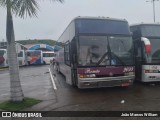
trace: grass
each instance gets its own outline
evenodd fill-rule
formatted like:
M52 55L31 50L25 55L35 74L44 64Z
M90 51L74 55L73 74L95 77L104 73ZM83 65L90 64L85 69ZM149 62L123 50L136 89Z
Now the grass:
M7 101L0 103L0 109L11 111L19 111L24 109L28 107L30 107L40 102L41 102L41 100L37 100L32 98L23 98L25 99L21 102L17 102Z

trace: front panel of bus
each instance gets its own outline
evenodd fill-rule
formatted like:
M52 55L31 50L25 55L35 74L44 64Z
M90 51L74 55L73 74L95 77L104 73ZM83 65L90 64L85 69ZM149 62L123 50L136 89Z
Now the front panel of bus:
M127 86L132 85L134 78L134 62L133 57L134 59L133 45L133 41L129 31L128 34L124 34L126 29L127 29L127 25L126 28L122 27L124 23L115 23L111 21L111 23L106 25L114 24L119 25L121 26L117 27L116 25L117 31L112 26L112 30L111 28L106 29L106 27L105 27L103 32L103 28L101 25L105 26L105 23L103 22L95 26L97 21L83 21L78 24L80 29L79 30L80 34L78 36L78 47L77 52L78 58L77 69L78 87L81 88L101 87L122 86ZM96 29L92 27L84 28L82 28L83 24L91 25L93 26L94 25ZM105 31L107 31L107 29L109 34L105 34L104 30ZM115 21L115 22L119 22L120 21ZM115 34L118 33L120 34Z

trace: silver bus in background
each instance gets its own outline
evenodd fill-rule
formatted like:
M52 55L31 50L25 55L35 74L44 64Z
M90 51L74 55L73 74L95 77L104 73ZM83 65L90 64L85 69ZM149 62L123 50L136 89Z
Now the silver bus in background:
M144 82L155 82L160 81L160 24L154 24L156 23L150 24L140 23L142 24L131 25L131 27L130 28L133 35L134 46L135 50L135 61L136 65L135 68L136 80L138 80Z

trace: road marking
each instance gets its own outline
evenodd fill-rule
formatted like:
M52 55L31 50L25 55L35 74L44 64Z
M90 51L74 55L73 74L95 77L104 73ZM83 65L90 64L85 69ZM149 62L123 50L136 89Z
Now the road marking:
M54 80L50 69L49 67L49 71L52 83L55 90L57 90L57 88Z

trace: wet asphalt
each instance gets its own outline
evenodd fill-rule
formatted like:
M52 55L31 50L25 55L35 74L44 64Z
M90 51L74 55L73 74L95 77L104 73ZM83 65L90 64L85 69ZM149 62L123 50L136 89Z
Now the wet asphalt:
M41 104L27 110L48 111L160 111L160 83L142 84L144 83L135 82L134 85L127 88L117 87L104 88L88 89L78 89L77 87L73 87L65 83L65 77L58 73L53 72L53 77L56 84L57 90L54 90L52 84L50 77L48 68L51 67L49 65L45 65L41 66L28 66L20 68L20 74L22 87L25 97L31 97L42 100L44 101ZM8 70L0 71L0 102L6 100L10 99L9 81L9 77ZM142 119L153 120L159 120L159 118L139 118L135 117L129 118L103 118L101 117L97 119L130 120ZM82 119L89 120L94 120L98 118L92 117L83 118L67 117L54 117L54 120L59 120L57 119L66 120ZM51 118L40 118L43 119L53 119ZM51 68L52 71L52 65Z

